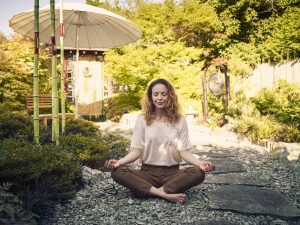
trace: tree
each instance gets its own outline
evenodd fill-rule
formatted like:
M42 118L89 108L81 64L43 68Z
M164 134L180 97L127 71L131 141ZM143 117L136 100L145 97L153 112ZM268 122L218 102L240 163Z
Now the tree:
M0 35L0 95L0 101L11 105L19 109L24 108L25 98L26 93L32 93L33 83L33 43L21 37L16 35L9 39L6 38L2 35ZM41 51L40 58L40 89L41 93L46 93L50 91L49 86L48 63L49 63L47 54L45 51Z

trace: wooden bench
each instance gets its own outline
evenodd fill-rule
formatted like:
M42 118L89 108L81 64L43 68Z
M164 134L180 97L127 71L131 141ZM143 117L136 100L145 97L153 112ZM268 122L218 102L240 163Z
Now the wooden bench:
M51 94L39 94L39 108L52 108L52 98ZM34 109L34 99L33 94L27 94L25 100L25 106L27 111L29 112L29 111ZM42 121L47 128L48 122L48 120L52 120L52 114L40 114L39 116L39 120ZM72 113L65 113L65 117L68 118L74 118L74 114ZM60 114L59 112L59 118L63 117L62 116L61 112Z

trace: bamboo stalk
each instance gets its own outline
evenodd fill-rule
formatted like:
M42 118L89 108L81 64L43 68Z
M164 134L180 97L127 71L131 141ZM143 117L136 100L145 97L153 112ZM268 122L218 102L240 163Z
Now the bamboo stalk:
M39 63L39 0L35 0L34 11L34 65L33 86L33 90L34 110L34 118L33 116L34 122L34 141L37 145L39 142L39 75L38 71Z
M64 76L65 78L64 63L64 33L63 14L63 0L61 0L60 9L60 43L61 61L61 71L60 88L61 104L62 122L61 126L62 134L64 133L65 129L66 118L65 115L65 93L64 86L65 88L65 83Z
M51 22L51 32L52 52L52 141L56 143L57 146L59 143L59 126L58 109L58 105L59 107L58 101L57 78L57 70L56 72L57 64L57 57L56 59L57 53L56 49L55 34L55 0L50 0Z

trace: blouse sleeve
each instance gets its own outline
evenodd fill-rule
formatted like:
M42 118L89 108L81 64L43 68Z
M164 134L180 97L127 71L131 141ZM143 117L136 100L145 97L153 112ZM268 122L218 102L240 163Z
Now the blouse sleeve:
M188 131L188 126L186 121L183 117L179 127L179 138L178 147L178 151L188 150L192 148L192 147Z
M145 136L144 126L143 115L139 115L137 118L133 132L133 135L132 135L130 148L133 149L139 149L143 150L144 148L144 141L145 139L144 134Z

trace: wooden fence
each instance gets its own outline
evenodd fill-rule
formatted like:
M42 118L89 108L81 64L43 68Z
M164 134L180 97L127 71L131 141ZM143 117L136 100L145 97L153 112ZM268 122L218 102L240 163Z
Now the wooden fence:
M271 88L276 86L278 80L285 80L290 83L296 83L300 84L300 60L294 60L292 61L287 61L280 63L274 64L276 63L264 63L260 64L254 69L253 74L246 79L246 82L252 84L251 93L248 95L252 95L256 93L263 88L268 87L266 88Z

